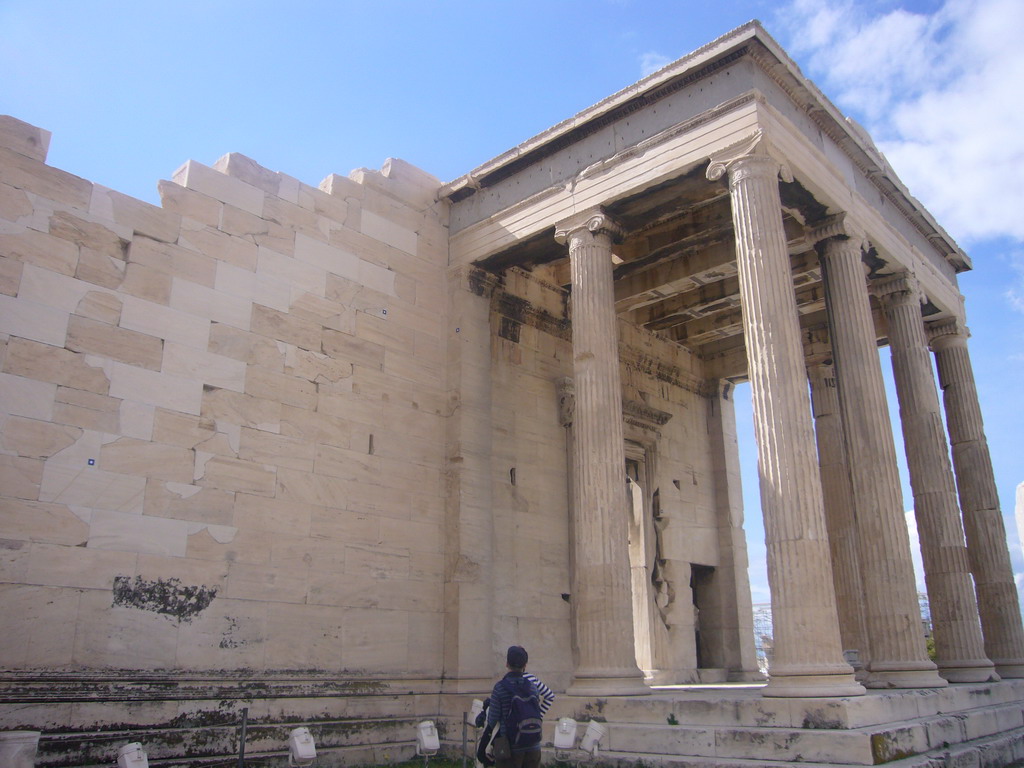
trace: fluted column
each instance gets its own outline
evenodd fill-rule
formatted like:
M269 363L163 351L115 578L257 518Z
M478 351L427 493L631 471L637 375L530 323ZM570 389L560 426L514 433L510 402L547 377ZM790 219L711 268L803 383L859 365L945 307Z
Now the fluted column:
M764 696L847 696L865 693L842 656L827 537L797 313L782 218L778 185L779 163L764 153L764 143L759 135L752 144L712 159L707 176L714 180L728 172L735 236L742 314L752 395L773 618L774 655Z
M849 239L840 227L839 234L828 232L822 250L821 263L841 414L843 421L857 526L861 576L870 655L866 686L902 688L941 687L947 684L927 657L907 532L895 451L859 239Z
M573 352L573 376L577 395L573 422L576 505L574 520L574 574L575 642L578 652L578 665L569 692L581 695L611 695L649 692L635 658L628 536L628 515L617 329L614 302L611 244L621 231L601 210L593 210L556 225L556 238L569 246L572 290L571 309Z
M1003 678L1024 678L1024 630L1000 506L973 373L967 346L968 331L957 319L950 319L928 325L928 331L943 394L947 424L971 570L973 574L986 652Z
M978 682L998 679L992 663L985 655L977 606L973 592L964 536L921 312L919 287L912 275L900 274L877 282L874 287L886 317L893 369L922 555L939 673L950 682Z
M818 363L808 368L820 473L832 563L840 631L844 653L855 652L857 662L853 665L859 675L871 657L864 615L863 593L860 576L857 535L854 513L852 488L833 368L830 364Z

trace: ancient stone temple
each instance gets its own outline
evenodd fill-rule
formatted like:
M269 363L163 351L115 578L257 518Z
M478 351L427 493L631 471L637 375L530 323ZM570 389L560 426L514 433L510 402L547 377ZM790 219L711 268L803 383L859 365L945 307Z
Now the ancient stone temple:
M604 723L597 760L695 765L1005 765L1024 756L1024 633L968 350L966 315L956 278L971 261L901 183L864 131L840 113L754 21L447 184L399 160L310 186L234 153L210 167L190 161L160 185L156 208L47 165L48 132L11 118L0 119L0 478L0 729L40 731L37 766L110 766L125 743L142 742L152 765L228 765L243 741L249 765L283 765L291 728L310 727L322 766L391 763L413 755L417 722L435 720L447 753L460 750L463 712L489 691L513 642L529 648L531 669L559 694L544 738L561 715ZM733 393L745 381L751 387L773 613L773 657L766 681L755 660ZM914 498L902 498L877 345L889 345ZM931 609L934 659L927 653L903 513L915 508Z

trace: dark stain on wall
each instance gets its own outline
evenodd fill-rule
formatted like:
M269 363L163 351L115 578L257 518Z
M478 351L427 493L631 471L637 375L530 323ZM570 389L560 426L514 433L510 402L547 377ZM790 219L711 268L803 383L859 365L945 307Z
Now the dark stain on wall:
M217 587L183 585L178 578L146 580L141 577L116 576L113 585L113 605L140 609L171 616L187 623L210 605L217 593Z

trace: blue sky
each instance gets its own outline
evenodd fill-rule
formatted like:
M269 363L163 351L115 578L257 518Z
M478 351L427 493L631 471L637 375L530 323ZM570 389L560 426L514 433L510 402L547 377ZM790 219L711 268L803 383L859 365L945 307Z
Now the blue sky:
M158 204L156 184L189 158L208 164L234 150L316 186L323 177L361 167L379 168L387 156L401 157L447 182L751 18L758 18L837 106L866 127L903 180L972 257L976 269L960 277L972 335L971 350L1016 572L1024 572L1013 516L1014 488L1023 481L1021 384L1024 380L1024 136L1023 49L1015 35L1024 25L1024 4L1016 0L956 0L911 2L814 0L724 2L613 0L355 2L232 0L77 0L0 0L0 111L53 131L49 163L106 186ZM768 600L748 396L745 386L737 393L754 601ZM913 506L903 470L906 508Z

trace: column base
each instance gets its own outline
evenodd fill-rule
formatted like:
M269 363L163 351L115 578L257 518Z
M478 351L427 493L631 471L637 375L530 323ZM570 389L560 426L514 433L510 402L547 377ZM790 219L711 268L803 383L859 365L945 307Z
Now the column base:
M939 688L948 686L948 682L938 674L936 665L930 661L921 661L868 663L868 676L864 683L865 687L873 689L890 689Z
M762 691L763 697L789 697L793 698L818 697L845 697L860 696L866 693L865 688L855 680L852 672L838 674L812 675L769 675L768 683Z
M971 660L953 660L946 662L938 662L938 674L949 682L956 683L996 682L1001 679L992 662L987 659L975 659Z
M613 675L586 675L576 674L565 692L569 695L578 696L626 696L649 695L653 692L644 682L642 674L617 676Z

